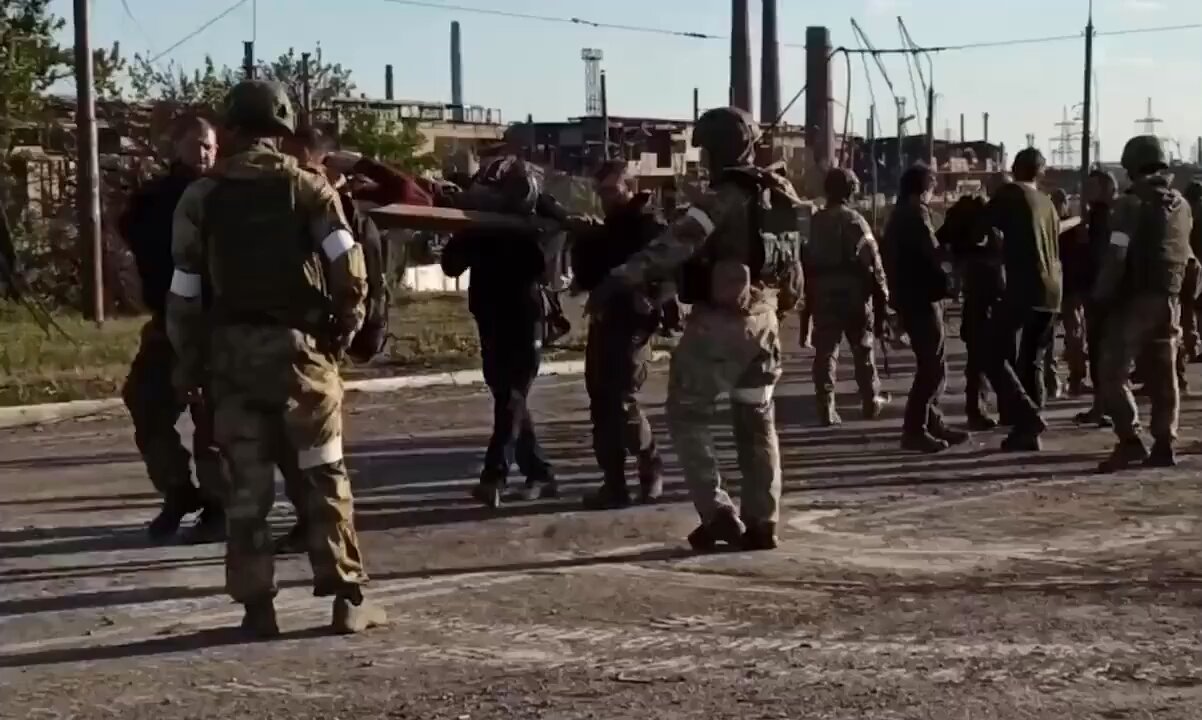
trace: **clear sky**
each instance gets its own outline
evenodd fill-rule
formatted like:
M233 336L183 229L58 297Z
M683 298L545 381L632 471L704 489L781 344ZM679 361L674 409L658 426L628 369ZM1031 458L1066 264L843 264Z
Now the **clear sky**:
M462 22L465 102L503 109L506 119L555 120L584 113L583 46L603 49L611 114L685 118L692 113L692 88L699 87L702 107L725 104L728 94L729 41L683 38L402 5L386 0L257 0L257 34L249 2L168 56L186 67L196 66L208 52L221 64L239 65L243 42L256 34L258 56L271 58L291 47L308 50L320 41L327 58L351 67L360 92L382 97L385 63L394 64L399 98L450 101L449 26L452 19ZM968 139L980 139L983 111L991 112L991 139L1017 149L1032 132L1038 146L1050 154L1063 110L1081 102L1083 79L1083 39L1071 41L941 53L934 58L938 135L947 127L958 137L959 113L966 113ZM918 45L945 45L1082 33L1089 0L779 0L781 42L803 44L806 25L828 25L835 45L859 47L848 22L855 16L877 48L898 47L897 15L902 15ZM1178 140L1187 155L1202 132L1202 29L1098 38L1096 46L1102 156L1113 160L1146 112L1146 99L1151 96L1155 115L1164 120L1157 132ZM524 13L575 17L600 22L658 27L726 36L729 31L730 0L428 0ZM234 0L136 0L116 0L93 0L95 45L120 41L126 52L163 50L229 6ZM1202 0L1095 0L1095 23L1099 32L1202 22ZM781 49L783 97L787 100L804 84L804 53L800 48ZM863 133L870 100L863 66L857 58L852 75L851 106L856 129ZM881 75L874 66L871 75L887 134L892 134L894 111ZM899 56L884 60L897 92L912 97L905 59ZM751 0L754 72L758 86L759 2ZM841 60L835 70L835 97L843 102L846 78ZM54 11L70 19L71 1L55 0ZM800 101L787 119L800 123L805 113Z

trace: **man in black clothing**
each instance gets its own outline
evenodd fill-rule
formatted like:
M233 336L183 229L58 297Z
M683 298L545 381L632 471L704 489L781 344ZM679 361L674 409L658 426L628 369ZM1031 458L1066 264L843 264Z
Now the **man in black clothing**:
M524 499L555 497L558 493L552 470L538 442L528 407L528 395L539 372L546 316L541 292L546 262L537 232L470 230L457 233L442 250L441 265L446 276L454 278L470 270L469 307L478 327L485 381L494 397L494 423L479 483L472 495L489 507L499 507L511 465L515 462L526 478ZM542 196L540 184L523 161L514 157L499 157L484 165L458 202L518 214L549 214L559 208Z
M1103 343L1103 331L1107 317L1106 307L1092 298L1092 287L1096 280L1102 258L1111 240L1111 210L1117 191L1117 183L1110 173L1100 170L1090 172L1085 188L1087 249L1082 255L1084 261L1079 282L1082 287L1088 287L1090 291L1086 295L1086 342L1090 378L1094 389L1093 403L1091 409L1077 415L1074 420L1080 424L1095 424L1101 427L1111 427L1111 421L1104 410L1100 381L1101 354Z
M999 399L999 404L1015 422L1013 430L1001 446L1006 451L1032 451L1040 449L1039 437L1047 427L1040 414L1045 402L1043 363L1053 332L1055 318L1062 301L1062 278L1058 242L1060 220L1052 201L1036 187L1045 170L1045 159L1037 149L1027 148L1017 154L1013 167L1014 181L999 189L987 207L986 242L994 248L995 259L1004 270L1004 285L996 330L988 334L996 344L990 353L989 378ZM1022 336L1016 349L1013 341L1016 335Z
M906 406L901 444L903 449L934 453L968 440L970 434L947 427L939 406L946 380L946 339L944 321L944 302L951 294L952 285L949 265L936 237L928 204L935 185L935 176L927 165L919 164L906 169L901 178L897 205L890 217L883 247L886 275L890 283L890 298L910 339L916 362L915 375Z
M209 408L202 402L189 405L178 398L171 383L176 359L165 328L164 308L173 277L172 230L174 210L185 189L214 164L218 144L213 126L202 118L191 116L178 120L173 136L175 158L168 173L135 193L120 220L120 230L134 256L141 281L143 300L152 317L142 329L140 346L121 393L134 425L136 442L151 481L163 498L162 510L147 528L153 542L166 542L175 536L184 517L201 509L200 519L184 538L188 543L219 542L225 537L224 505L227 482L212 432L212 416ZM174 426L185 408L189 410L195 427L192 456L184 446ZM194 455L198 485L193 484L190 464Z
M662 492L662 464L651 429L635 397L646 380L651 353L650 342L662 319L660 287L615 294L590 323L586 351L586 387L590 400L594 453L603 475L603 485L584 501L591 510L624 507L630 503L625 467L628 454L636 458L642 502L656 501ZM614 270L668 227L652 206L650 192L633 193L624 161L604 163L594 176L596 189L605 209L605 225L575 234L572 250L572 267L577 289L590 292Z

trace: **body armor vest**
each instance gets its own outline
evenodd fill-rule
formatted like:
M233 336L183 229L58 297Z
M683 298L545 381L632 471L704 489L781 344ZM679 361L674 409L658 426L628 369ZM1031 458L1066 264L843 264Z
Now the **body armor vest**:
M701 251L686 263L682 270L679 291L680 299L686 303L706 302L712 298L714 268L719 263L730 261L747 266L751 285L783 290L799 282L798 274L802 229L798 201L786 179L764 168L752 167L728 170L718 182L735 182L749 194L747 232L711 236Z
M1191 254L1190 239L1191 226L1188 205L1181 196L1164 182L1156 182L1154 177L1153 182L1133 188L1132 193L1140 201L1133 211L1133 232L1128 252L1123 290L1128 293L1159 292L1177 295L1181 292L1186 266Z
M203 232L212 297L208 300L215 319L218 323L288 326L316 335L327 331L331 315L330 302L325 290L323 259L313 246L304 213L298 213L293 181L287 175L276 178L245 180L221 178L206 198Z

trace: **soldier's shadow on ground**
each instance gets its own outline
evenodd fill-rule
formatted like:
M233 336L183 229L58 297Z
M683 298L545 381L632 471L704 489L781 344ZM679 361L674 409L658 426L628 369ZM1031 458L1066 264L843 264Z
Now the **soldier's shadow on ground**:
M24 668L65 663L90 662L198 651L216 647L247 644L234 627L201 630L193 634L161 637L114 645L37 651L0 656L0 668ZM665 562L693 556L693 552L685 548L667 547L639 552L576 558L375 574L377 582L496 572L532 572L613 564ZM0 616L25 612L44 612L168 600L191 599L221 595L225 591L220 587L197 588L167 587L115 592L98 592L51 599L10 602L0 601ZM324 627L284 633L276 642L325 637L330 634ZM281 583L282 587L301 587L308 582Z

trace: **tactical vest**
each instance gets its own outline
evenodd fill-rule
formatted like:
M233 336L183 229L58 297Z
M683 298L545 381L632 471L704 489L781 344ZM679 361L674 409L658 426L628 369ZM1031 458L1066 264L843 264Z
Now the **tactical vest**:
M330 328L331 306L325 287L323 261L312 241L306 213L298 211L293 177L280 176L271 178L246 179L220 178L205 200L203 233L211 292L210 305L214 318L218 323L287 326L319 337Z
M754 167L727 171L717 182L734 182L749 194L747 243L741 249L721 238L710 237L701 251L684 264L681 272L678 294L681 301L690 304L708 301L712 295L713 266L720 261L733 260L747 265L752 285L789 291L800 283L799 267L801 247L802 227L797 201L785 189L786 180L763 168Z
M1163 182L1153 182L1133 188L1131 192L1140 202L1133 208L1131 241L1128 249L1123 291L1131 294L1149 292L1177 295L1181 293L1187 262L1191 255L1189 242L1191 229L1188 205L1179 194Z

